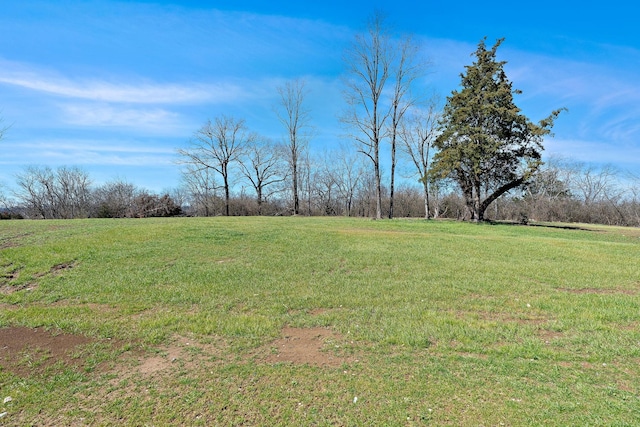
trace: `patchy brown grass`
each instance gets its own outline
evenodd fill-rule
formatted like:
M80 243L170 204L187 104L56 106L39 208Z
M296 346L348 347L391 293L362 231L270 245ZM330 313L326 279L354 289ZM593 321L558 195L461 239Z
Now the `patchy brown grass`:
M7 271L0 276L0 294L8 295L19 290L26 289L29 285L16 286L12 284L19 278L21 269L15 266L11 263L1 267Z
M37 286L31 283L27 283L22 285L16 286L9 283L4 283L6 284L0 285L0 293L5 295L9 295L16 292L23 290L32 290Z
M22 233L16 235L10 236L0 239L0 250L12 248L21 246L22 242L21 239L29 236L33 233Z
M20 268L16 268L9 271L0 278L4 280L5 281L11 281L15 280L19 277L20 273ZM12 268L12 265L7 266Z
M65 366L81 368L85 365L82 357L77 356L78 349L97 340L88 337L45 330L41 328L9 327L0 329L0 364L2 368L17 375L26 377L44 372L50 366L60 363ZM98 371L111 373L119 379L130 377L134 375L150 376L177 367L183 370L191 370L209 363L227 363L232 361L233 356L227 343L220 339L215 339L210 343L204 343L188 337L176 336L171 339L169 344L150 350L133 350L124 352L116 363L109 367L102 367ZM357 362L358 358L351 354L345 355L343 349L347 340L341 335L327 328L304 328L284 327L281 337L259 348L245 357L244 362L250 359L266 364L287 363L320 367L336 367ZM109 341L112 346L124 346L116 341Z
M564 336L563 332L549 330L545 329L541 329L537 331L537 336L547 345L551 343L551 342Z
M44 372L50 366L60 363L66 366L81 368L84 364L84 360L73 355L79 347L91 343L92 339L79 335L67 334L44 330L39 328L33 329L21 327L0 328L0 364L2 368L19 376L26 377Z
M456 318L463 319L476 318L480 320L488 322L511 323L516 323L524 325L540 325L548 322L553 319L552 317L540 315L533 313L523 313L519 316L512 313L500 312L494 312L480 310L476 311L455 311L454 314Z
M9 295L16 292L24 290L32 290L38 287L38 283L32 282L28 282L17 286L13 283L19 278L21 269L17 268L11 269L12 263L4 267L9 269L9 271L0 277L0 294ZM47 272L35 274L33 278L39 279L48 275L56 276L64 273L64 272L77 266L77 261L70 261L72 262L57 264L51 267Z
M36 279L37 278L43 277L47 275L58 275L62 274L67 270L74 269L77 265L77 261L71 261L69 262L57 264L51 267L48 272L40 273L35 275Z
M354 363L358 360L355 356L339 354L339 349L344 345L345 337L329 329L320 327L310 328L303 328L285 327L282 332L282 336L274 341L260 348L255 354L258 360L268 363L290 363L298 365L307 365L321 367L338 367L344 364Z

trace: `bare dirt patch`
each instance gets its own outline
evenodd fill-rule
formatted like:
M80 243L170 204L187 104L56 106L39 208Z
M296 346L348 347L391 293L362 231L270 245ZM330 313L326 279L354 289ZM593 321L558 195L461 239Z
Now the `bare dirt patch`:
M37 278L46 276L47 274L54 275L58 275L63 273L64 271L72 269L76 267L78 262L74 261L69 262L57 264L51 267L49 271L45 273L36 274L35 277L38 277Z
M55 265L51 268L50 273L53 274L60 273L64 271L65 270L74 268L76 265L76 263L77 262L73 261L68 263L63 263Z
M21 327L0 328L0 366L8 371L20 376L26 376L43 372L47 368L57 363L61 363L66 366L72 366L81 367L84 363L82 359L74 357L74 353L80 346L90 344L93 340L84 336L60 333L55 333L42 329L33 329Z
M345 340L341 335L326 328L301 328L285 327L282 332L282 337L261 348L256 355L267 363L290 363L298 365L308 365L320 367L338 367L344 364L353 363L358 360L352 355L343 355L338 353Z
M164 352L166 354L150 357L144 357L139 360L140 364L133 370L143 375L151 375L157 372L166 370L180 358L182 354L182 349L176 346L171 346L166 348Z

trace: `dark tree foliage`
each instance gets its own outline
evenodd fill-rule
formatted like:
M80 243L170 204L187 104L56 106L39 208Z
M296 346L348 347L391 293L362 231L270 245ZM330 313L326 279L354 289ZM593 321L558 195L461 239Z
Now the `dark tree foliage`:
M432 172L435 176L452 178L461 188L470 219L474 221L483 221L486 208L504 193L524 185L541 165L542 144L544 136L548 135L561 109L552 112L550 116L534 125L513 102L513 94L519 94L520 90L514 90L504 71L505 61L496 61L496 52L503 40L501 38L491 49L487 50L484 39L479 44L475 53L476 61L466 68L466 73L461 74L461 89L453 92L448 98L440 123L441 133L433 145L440 151L435 155Z

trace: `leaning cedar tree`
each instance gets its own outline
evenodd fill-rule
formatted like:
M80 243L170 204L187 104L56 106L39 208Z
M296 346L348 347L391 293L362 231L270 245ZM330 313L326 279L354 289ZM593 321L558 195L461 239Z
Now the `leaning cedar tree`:
M453 179L461 188L471 221L484 221L484 213L489 205L504 193L524 185L542 164L543 138L551 133L554 121L563 109L553 111L550 116L535 124L528 119L513 102L513 95L521 93L513 88L504 71L505 61L496 61L496 51L504 39L499 39L490 51L486 49L484 39L480 42L474 55L478 60L466 68L466 74L461 74L461 89L453 92L448 98L440 123L441 133L433 145L440 151L435 155L431 172L435 177Z

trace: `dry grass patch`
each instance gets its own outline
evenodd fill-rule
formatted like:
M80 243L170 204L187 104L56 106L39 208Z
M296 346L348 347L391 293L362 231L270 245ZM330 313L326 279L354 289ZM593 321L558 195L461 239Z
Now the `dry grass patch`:
M455 311L454 314L457 319L475 319L487 322L504 323L515 323L523 325L539 325L544 324L554 319L552 317L540 315L533 313L524 313L519 314L507 312L494 312L482 310L475 311Z
M557 331L553 331L545 329L541 329L537 331L537 335L544 343L548 345L549 344L553 341L563 337L564 333Z
M220 339L212 343L203 343L187 337L181 336L174 336L167 345L159 347L155 355L150 355L148 352L139 354L138 359L139 365L134 368L133 373L139 373L143 375L152 375L158 372L165 371L173 367L177 367L182 370L191 371L201 366L211 363L228 362L230 359L228 345Z

